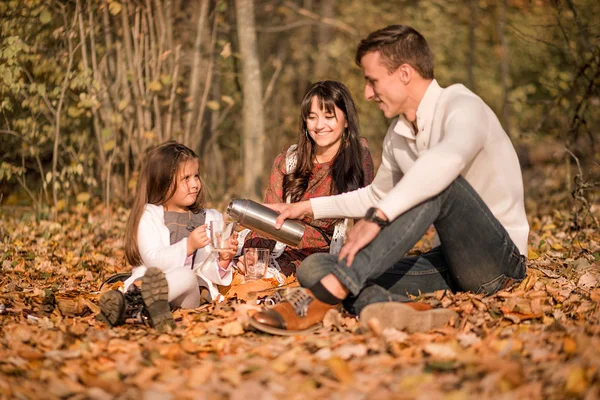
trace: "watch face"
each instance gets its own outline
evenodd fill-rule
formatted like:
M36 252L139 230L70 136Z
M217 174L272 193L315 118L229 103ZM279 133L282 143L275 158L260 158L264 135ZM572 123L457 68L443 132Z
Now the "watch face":
M368 209L366 213L365 218L370 219L372 219L376 214L376 208L372 207Z
M384 220L377 216L376 211L377 213L377 209L374 207L370 207L367 211L364 218L365 220L376 223L381 228L382 228L388 225L388 222Z

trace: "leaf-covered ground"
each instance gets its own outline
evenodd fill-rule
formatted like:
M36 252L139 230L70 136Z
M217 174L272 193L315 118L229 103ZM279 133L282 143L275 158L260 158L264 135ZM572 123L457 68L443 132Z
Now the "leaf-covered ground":
M257 307L237 299L192 310L176 311L177 327L171 334L160 334L138 323L111 329L95 319L99 284L110 274L124 270L122 239L126 210L113 210L110 216L101 206L91 212L77 211L61 215L57 222L36 220L5 211L0 226L0 398L63 398L82 399L139 398L274 399L317 398L342 399L392 398L449 399L486 398L576 398L595 399L600 397L600 234L592 224L581 224L582 210L568 200L552 166L527 177L531 231L528 277L521 285L489 297L470 294L435 293L419 300L456 310L460 317L454 326L425 333L408 334L398 330L380 330L375 323L368 332L359 332L356 319L344 313L329 312L323 328L310 336L276 337L252 331L247 325L247 314ZM575 224L583 225L583 230L574 231ZM591 208L597 217L599 208Z

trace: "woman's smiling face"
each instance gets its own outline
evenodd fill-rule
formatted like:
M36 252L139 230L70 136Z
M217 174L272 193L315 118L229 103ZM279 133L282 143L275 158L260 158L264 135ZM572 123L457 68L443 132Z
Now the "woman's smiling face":
M309 135L316 144L316 153L321 154L325 153L336 154L341 142L341 138L348 125L347 120L343 112L336 106L330 112L325 109L324 105L316 95L311 100L311 107L310 112L305 121Z

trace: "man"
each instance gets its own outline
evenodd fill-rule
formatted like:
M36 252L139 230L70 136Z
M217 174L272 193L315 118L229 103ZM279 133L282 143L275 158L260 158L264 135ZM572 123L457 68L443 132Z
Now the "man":
M250 323L258 329L275 334L291 334L309 330L321 321L327 310L343 301L346 308L360 315L361 323L375 317L388 326L415 331L432 329L457 316L452 310L423 310L406 296L443 289L492 294L524 278L529 226L525 215L522 177L515 150L492 110L477 96L461 84L442 89L434 78L432 53L422 35L408 26L393 25L372 33L359 44L355 61L362 68L366 82L364 92L366 98L375 102L387 118L394 118L384 139L382 163L372 184L353 192L291 204L269 205L279 212L278 226L287 218L302 218L310 214L317 218L363 217L352 229L338 257L321 253L310 256L300 265L297 277L303 288L292 293L286 300L253 316ZM417 257L404 256L433 224L437 232L436 247Z

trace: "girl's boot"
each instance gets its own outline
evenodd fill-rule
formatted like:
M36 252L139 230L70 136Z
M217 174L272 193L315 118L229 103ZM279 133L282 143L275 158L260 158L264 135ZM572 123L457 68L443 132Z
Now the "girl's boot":
M113 327L121 325L125 323L126 319L133 318L138 319L145 323L144 313L145 315L145 308L144 303L140 289L133 283L125 294L118 290L111 290L104 293L100 299L100 305L101 311L99 315L99 319Z
M163 272L157 268L149 268L146 273L142 278L142 286L141 290L134 284L130 285L128 291L124 294L118 290L110 290L103 294L100 299L100 305L101 311L99 315L99 319L114 327L123 324L126 319L133 318L148 324L153 327L162 332L174 328L174 322L168 301L168 284Z

